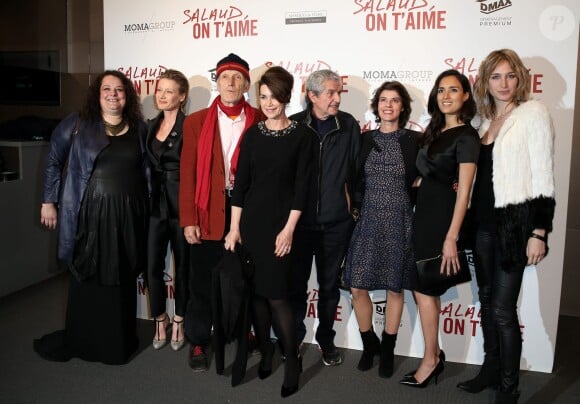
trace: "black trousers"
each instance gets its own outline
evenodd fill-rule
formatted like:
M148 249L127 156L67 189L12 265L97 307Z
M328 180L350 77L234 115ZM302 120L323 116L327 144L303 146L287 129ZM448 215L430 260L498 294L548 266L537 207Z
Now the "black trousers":
M514 392L518 389L520 360L522 348L522 339L517 310L517 302L522 283L524 268L510 268L509 272L501 269L499 244L496 233L488 231L477 231L476 236L474 254L476 275L479 292L479 298L481 306L481 324L483 332L485 355L500 356L500 389L505 392Z
M334 343L334 337L336 333L333 329L337 306L340 298L339 287L339 270L347 248L354 225L354 221L350 217L344 221L312 227L298 226L295 233L293 245L294 260L292 282L289 299L294 313L296 328L296 336L298 345L304 340L306 333L304 322L308 303L307 301L308 281L310 277L313 256L316 266L318 286L317 307L319 323L315 336L318 343L322 349L330 348Z
M166 312L166 305L167 291L164 278L165 262L168 242L173 253L175 270L174 281L175 314L184 317L188 298L189 256L189 246L186 242L182 229L177 218L164 218L151 216L149 221L147 279L152 316L157 317Z
M187 338L192 345L199 345L206 346L210 343L212 324L211 290L212 280L212 271L219 263L225 254L224 239L216 241L212 240L202 240L201 244L196 244L190 245L189 292L189 298L185 315L184 331ZM225 217L225 228L223 234L223 238L228 233L230 224L231 212L231 199L226 196Z

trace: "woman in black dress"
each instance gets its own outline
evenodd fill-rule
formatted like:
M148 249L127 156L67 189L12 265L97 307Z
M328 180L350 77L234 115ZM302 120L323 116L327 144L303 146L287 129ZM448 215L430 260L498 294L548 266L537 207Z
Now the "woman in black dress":
M287 118L285 109L290 100L294 77L284 69L277 66L267 70L258 83L260 107L267 119L250 128L242 140L233 196L230 231L225 239L225 248L234 252L236 243L243 243L256 266L253 280L254 294L252 301L254 328L262 356L259 368L259 377L263 379L271 374L274 346L269 336L272 323L286 351L284 382L281 389L282 398L297 392L301 365L296 344L293 313L287 297L291 274L292 246L294 230L306 202L313 146L311 138L302 125Z
M164 278L165 260L169 242L174 260L174 299L175 303L171 341L171 347L175 352L184 345L183 320L187 303L188 293L189 251L179 220L178 196L180 171L180 157L182 146L182 127L189 89L187 78L179 71L169 69L160 74L155 94L155 106L160 112L158 116L149 122L146 146L152 171L151 214L149 221L147 281L151 311L156 327L152 345L154 349L160 349L167 344L166 330L170 321L166 309L167 291Z
M370 104L380 128L363 134L361 152L359 159L356 187L352 200L354 209L360 210L360 217L354 229L347 255L344 276L345 283L351 288L352 302L363 343L363 352L358 365L359 370L364 371L372 368L374 356L380 352L379 373L380 377L391 377L393 372L394 349L404 304L403 289L413 290L416 268L412 241L412 230L414 195L413 184L418 175L415 163L417 157L419 133L404 128L411 114L411 98L404 86L397 81L389 81L382 84L375 92ZM386 319L381 342L372 328L373 305L368 290L387 290Z
M43 357L50 360L65 361L73 357L110 364L125 364L137 348L136 323L136 276L145 270L145 256L148 213L148 189L146 173L145 144L146 128L142 119L139 100L135 90L128 78L118 71L106 71L97 77L90 87L85 105L79 114L74 113L63 120L53 132L45 170L45 179L41 223L51 229L59 227L58 257L71 271L65 330L55 332L35 341L35 350Z
M460 232L468 207L479 151L479 138L476 131L470 124L476 110L468 78L455 70L447 70L439 75L428 98L428 111L432 118L422 138L422 145L417 158L417 167L421 176L416 205L414 226L415 256L417 261L442 255L441 272L448 274L470 270L459 266L458 251L461 247ZM420 316L425 348L424 356L418 369L406 375L399 383L414 387L425 387L443 371L445 356L438 343L440 307L440 296L447 290L421 289L414 292Z

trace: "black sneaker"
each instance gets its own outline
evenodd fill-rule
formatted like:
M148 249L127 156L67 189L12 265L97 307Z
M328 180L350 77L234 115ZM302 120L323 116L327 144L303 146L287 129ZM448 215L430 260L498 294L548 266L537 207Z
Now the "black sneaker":
M188 362L191 369L195 372L201 372L209 370L209 363L208 358L205 347L200 345L192 345L189 354Z
M338 350L333 343L330 347L324 348L320 347L322 354L322 359L323 363L327 366L336 366L342 364L342 358Z

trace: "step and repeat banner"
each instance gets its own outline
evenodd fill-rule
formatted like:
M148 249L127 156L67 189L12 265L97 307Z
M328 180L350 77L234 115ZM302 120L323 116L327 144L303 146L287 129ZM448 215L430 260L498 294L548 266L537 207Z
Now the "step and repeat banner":
M258 2L229 0L173 0L162 2L154 0L104 0L105 66L125 73L134 83L141 97L146 118L154 117L153 97L159 74L169 68L180 70L189 78L191 88L188 113L208 106L217 94L214 81L216 61L233 51L250 63L253 82L270 66L281 65L295 76L295 84L288 114L302 110L304 106L303 84L308 74L319 69L332 69L341 75L344 88L341 109L354 115L364 130L375 129L374 117L368 107L375 88L387 80L398 80L406 86L413 99L410 127L422 131L429 119L425 111L427 98L436 76L450 67L461 71L474 83L480 61L493 49L509 47L519 53L530 72L533 97L541 100L549 107L556 128L555 167L557 203L554 231L550 238L550 254L539 266L526 268L519 305L523 341L521 368L551 373L554 357L562 275L577 63L580 4L577 0L546 1L510 0L306 0ZM450 290L442 299L440 338L449 360L470 363L481 363L483 356L477 288L475 282ZM423 348L420 325L412 295L406 292L405 306L396 349L398 355L422 356ZM337 346L358 349L362 347L348 292L342 292L336 316ZM317 286L314 275L310 282L307 313L308 341L312 341L317 321ZM375 330L380 333L384 325L385 292L374 292L372 296L375 306ZM139 317L149 318L149 311L143 281L139 280ZM166 280L170 304L173 289L171 260L168 254ZM246 94L251 104L256 105L256 85Z

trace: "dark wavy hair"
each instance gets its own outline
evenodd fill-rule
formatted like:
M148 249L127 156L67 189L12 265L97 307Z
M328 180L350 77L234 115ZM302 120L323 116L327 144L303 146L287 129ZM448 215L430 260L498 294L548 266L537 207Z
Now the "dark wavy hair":
M132 82L121 72L114 70L107 70L99 74L89 87L85 103L79 113L81 119L92 122L97 122L103 119L100 101L100 92L103 79L107 76L113 76L117 78L121 81L124 88L126 101L123 110L123 118L130 126L135 127L141 122L143 122L143 118L140 101Z
M469 125L476 112L476 105L473 96L470 83L467 77L458 71L453 69L449 69L439 74L431 91L428 100L428 109L431 119L422 137L421 144L425 145L429 144L441 135L441 130L445 124L445 116L438 107L437 96L440 83L444 78L452 76L457 78L464 92L469 94L468 98L464 103L458 115L458 120Z
M262 85L266 85L271 92L274 99L283 104L288 104L291 98L291 94L294 82L293 76L285 68L278 66L274 66L270 68L263 74L258 83L258 90Z
M389 90L397 92L402 102L402 109L398 121L400 128L404 128L410 117L412 110L411 105L412 99L403 84L397 81L386 81L379 87L375 91L370 105L373 113L375 116L375 122L379 124L381 119L378 112L378 106L381 93L386 90Z

